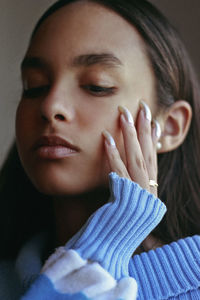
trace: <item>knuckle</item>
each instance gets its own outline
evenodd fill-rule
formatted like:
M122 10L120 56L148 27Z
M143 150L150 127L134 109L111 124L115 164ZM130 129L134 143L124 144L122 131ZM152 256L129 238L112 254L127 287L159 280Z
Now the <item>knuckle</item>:
M127 129L128 133L128 134L130 138L135 138L136 134L136 130L134 128L130 127Z
M116 159L116 154L113 152L112 151L109 155L110 159L113 161L117 160Z
M143 136L149 135L150 133L150 127L149 126L145 126L145 124L140 132L140 135Z
M127 177L127 171L123 168L124 167L119 165L114 168L116 173L121 177Z
M147 159L148 164L150 165L154 165L154 160L150 154Z
M136 157L136 163L139 169L143 169L143 170L147 171L146 163L145 162L143 158L140 158Z
M123 171L119 168L117 168L115 172L121 177L125 177Z
M119 155L117 151L113 151L109 153L109 156L110 160L114 161L112 162L117 162L119 159Z

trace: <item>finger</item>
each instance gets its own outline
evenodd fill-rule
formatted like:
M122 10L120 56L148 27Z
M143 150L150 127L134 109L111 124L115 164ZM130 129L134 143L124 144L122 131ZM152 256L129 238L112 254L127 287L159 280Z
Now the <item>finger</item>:
M157 174L155 162L154 149L152 136L151 119L152 121L151 112L147 104L142 101L141 100L140 107L140 108L137 119L137 127L138 139L140 144L144 159L145 160L149 176L149 179L156 180L157 178L156 174Z
M160 139L161 131L160 126L158 122L153 120L152 125L151 127L151 112L147 104L142 101L141 104L141 108L138 114L137 123L137 127L138 137L142 151L146 164L148 171L150 181L151 180L157 181L157 151L156 147L159 137ZM157 186L150 186L150 191L156 195L157 195Z
M105 148L107 156L111 171L117 173L120 177L124 177L130 179L131 179L126 168L126 167L123 162L118 151L114 140L110 133L107 131L103 131L103 133L102 133L105 139Z
M160 138L162 133L161 130L160 124L154 118L152 125L152 139L154 151L153 152L153 164L155 165L156 175L156 179L157 177L158 165L157 158L157 154L158 146L160 145L162 145L158 142ZM156 195L157 195L157 187L151 187L150 191Z
M143 156L137 136L137 134L132 116L128 109L120 106L119 109L120 113L121 113L120 117L121 125L124 141L125 151L126 155L127 167L128 172L132 180L136 182L142 187L148 190L149 190L149 186L148 181L149 181L147 169L145 163Z
M138 138L141 148L146 165L148 172L149 180L157 182L157 156L154 132L151 125L152 115L151 117L151 112L148 106L145 102L141 101L140 104L140 110L138 114L137 121L137 128ZM157 188L156 184L155 186L150 185L150 189L151 193L157 195Z

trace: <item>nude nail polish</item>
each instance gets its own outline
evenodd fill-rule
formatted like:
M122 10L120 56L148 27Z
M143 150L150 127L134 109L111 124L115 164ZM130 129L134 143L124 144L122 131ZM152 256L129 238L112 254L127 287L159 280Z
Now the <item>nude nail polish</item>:
M114 148L116 148L116 145L114 140L112 136L108 131L104 130L103 133L102 133L105 138L107 143L108 143L108 145Z
M119 106L118 109L120 113L122 113L125 119L129 124L130 125L133 127L134 125L134 121L132 115L129 110L125 107L121 106Z
M152 117L151 112L149 107L145 102L141 100L140 102L140 106L144 111L146 120L147 119L150 123L152 119Z
M154 118L153 123L155 127L155 134L158 139L161 137L161 132L162 134L160 124L158 122L158 120L157 122Z

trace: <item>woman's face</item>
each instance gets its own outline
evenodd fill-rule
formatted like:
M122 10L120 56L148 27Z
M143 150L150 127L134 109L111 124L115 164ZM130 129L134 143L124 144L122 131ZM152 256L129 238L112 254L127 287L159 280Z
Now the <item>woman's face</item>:
M100 187L107 186L109 169L104 148L103 130L108 130L114 137L122 157L125 160L122 136L119 121L118 105L127 106L136 119L139 106L139 102L142 98L150 107L153 113L155 109L155 98L154 77L146 55L144 45L137 31L126 21L114 12L95 3L77 2L62 8L46 19L40 27L31 43L22 66L22 73L24 92L17 111L16 120L16 135L19 154L23 165L30 179L41 192L51 195L65 195L82 193ZM61 142L57 137L64 139L67 143Z

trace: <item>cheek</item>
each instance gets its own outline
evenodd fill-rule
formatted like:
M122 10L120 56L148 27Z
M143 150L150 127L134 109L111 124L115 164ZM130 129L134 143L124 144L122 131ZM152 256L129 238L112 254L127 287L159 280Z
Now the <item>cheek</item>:
M21 100L17 108L16 113L15 122L16 120L16 128L17 130L20 129L21 125L23 125L25 119L26 119L28 111L26 106L24 102L22 101Z
M112 135L115 141L121 157L125 164L126 162L125 152L122 132L120 124L120 114L118 110L118 105L122 105L122 101L120 97L116 104L110 103L112 104L100 108L95 110L95 113L91 112L90 116L87 121L87 128L86 126L85 136L89 135L88 141L88 145L94 149L93 156L95 151L99 153L96 148L97 144L99 145L98 149L101 149L101 156L103 151L105 156L105 151L102 146L104 143L104 139L102 135L103 130L107 130ZM127 107L128 107L127 103L123 103ZM136 110L135 108L134 106L134 110ZM99 142L101 139L101 143Z
M22 161L23 161L27 154L29 148L32 144L35 136L35 132L37 132L37 128L36 128L38 123L35 119L34 121L35 115L33 111L25 102L21 101L18 107L16 112L15 125L15 130L16 142L19 155Z
M103 131L106 130L112 135L114 139L121 158L125 164L126 166L126 158L123 137L122 132L120 124L120 121L118 109L112 107L112 109L104 115L104 117L96 115L96 119L95 117L93 121L91 119L91 123L90 130L87 131L90 132L88 141L88 145L90 145L91 149L91 158L93 157L96 162L96 166L98 165L102 170L102 174L103 172L107 174L111 171L107 160L106 153L104 145L104 138L102 134Z
M74 139L80 142L81 149L83 150L78 158L68 162L52 163L42 163L30 155L29 149L33 138L40 129L38 120L36 120L37 116L36 108L27 103L22 101L19 105L16 115L16 135L18 150L24 167L29 177L36 187L41 191L48 194L63 194L81 192L102 185L107 186L108 182L108 173L111 171L106 157L106 153L104 147L104 139L102 135L103 130L107 130L113 135L122 158L125 162L122 132L121 132L119 120L119 113L116 105L111 104L103 106L101 102L98 106L95 102L95 106L83 107L79 110L73 123L66 125L66 133L69 125L71 134L74 135Z
M22 100L19 104L16 112L15 125L16 133L16 137L24 136L25 139L27 137L23 135L26 133L30 136L29 132L32 128L33 131L33 127L37 127L38 122L39 121L35 119L36 113L34 107L27 102Z
M26 116L26 111L25 111L23 106L20 101L20 105L19 103L16 113L15 122L15 127L16 141L18 145L21 140L21 139L24 135L24 131L26 130L25 122Z

